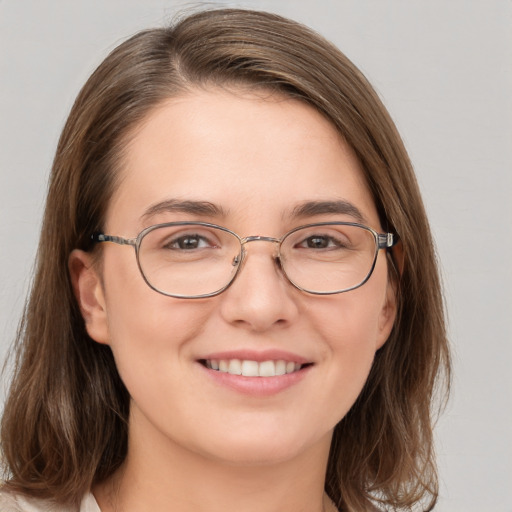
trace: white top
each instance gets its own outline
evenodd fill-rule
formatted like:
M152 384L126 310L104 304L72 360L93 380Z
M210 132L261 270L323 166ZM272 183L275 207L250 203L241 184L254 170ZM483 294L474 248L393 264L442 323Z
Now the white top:
M86 494L83 499L78 510L74 510L68 507L57 506L49 501L25 497L25 496L0 491L0 511L3 512L101 512L101 511L94 497L91 493Z

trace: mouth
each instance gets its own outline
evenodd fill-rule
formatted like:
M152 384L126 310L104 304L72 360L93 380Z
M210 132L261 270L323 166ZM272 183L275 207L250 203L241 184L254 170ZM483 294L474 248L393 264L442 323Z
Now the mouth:
M274 377L281 376L298 372L303 369L312 365L312 363L305 363L303 364L292 361L280 360L270 360L260 361L241 359L203 359L198 361L208 369L223 373L248 377Z

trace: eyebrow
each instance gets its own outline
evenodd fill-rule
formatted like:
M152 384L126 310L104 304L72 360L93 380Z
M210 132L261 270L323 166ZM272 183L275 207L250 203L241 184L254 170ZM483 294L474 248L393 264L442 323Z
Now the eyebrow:
M169 199L157 203L147 208L141 217L142 220L146 220L160 213L182 213L201 216L224 217L227 213L219 206L207 201L182 200L174 199Z
M227 213L222 207L213 203L206 201L169 199L157 203L147 208L140 218L146 220L160 213L182 213L199 216L220 217L226 217ZM358 222L366 223L366 219L360 210L354 204L344 200L329 200L327 201L308 201L301 203L293 208L289 216L292 218L300 218L330 214L343 215L347 215L352 217Z
M329 214L346 215L353 217L357 221L362 223L366 222L366 219L362 212L354 204L344 200L334 200L330 201L308 201L300 204L293 209L290 216L297 218Z

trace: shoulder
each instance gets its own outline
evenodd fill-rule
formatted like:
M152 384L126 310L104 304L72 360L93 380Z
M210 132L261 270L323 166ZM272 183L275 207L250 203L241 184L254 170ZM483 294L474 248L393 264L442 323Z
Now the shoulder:
M5 491L0 491L0 511L3 512L75 512L68 509L60 507L51 502L51 501L32 498L26 496Z
M50 505L46 501L46 507L44 501L28 498L18 494L4 491L0 491L0 510L3 512L45 512L50 510Z
M0 489L0 512L101 512L92 494L87 494L84 498L78 510L74 508L58 505L48 500L42 500L8 492Z

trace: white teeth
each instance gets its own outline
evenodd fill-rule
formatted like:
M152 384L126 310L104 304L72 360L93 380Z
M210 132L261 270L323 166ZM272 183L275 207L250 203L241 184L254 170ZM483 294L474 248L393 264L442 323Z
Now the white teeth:
M206 360L205 364L207 368L235 375L242 375L248 377L273 377L292 373L301 369L303 365L291 361L279 360L274 361L270 360L259 362L251 360L241 360L237 359L223 360L213 360Z
M240 375L242 374L241 361L237 359L231 359L233 360L229 360L228 369L228 373L235 375Z
M282 375L286 374L286 362L282 360L278 360L275 364L275 374L278 375Z
M276 375L275 370L275 365L274 361L264 361L259 364L259 376L262 377L272 377Z
M256 361L244 360L242 363L242 372L241 372L243 376L252 377L259 376L259 366L257 362Z

